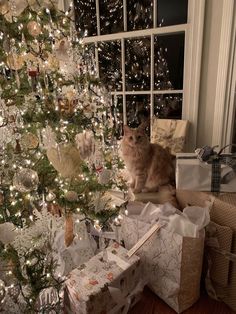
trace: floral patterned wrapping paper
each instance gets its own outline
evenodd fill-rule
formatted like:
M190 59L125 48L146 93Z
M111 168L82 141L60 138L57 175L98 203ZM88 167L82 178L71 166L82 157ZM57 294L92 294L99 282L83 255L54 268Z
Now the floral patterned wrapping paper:
M183 237L175 233L168 231L163 227L159 232L153 234L149 240L135 253L140 257L144 270L144 274L147 278L149 287L171 307L178 313L180 313L190 307L199 298L200 290L200 282L202 265L204 242L204 238L197 238ZM122 227L122 236L124 240L126 249L129 249L149 230L151 225L138 219L138 217L130 217L124 216Z
M70 273L66 282L65 295L65 313L69 314L73 313L80 314L100 314L119 313L123 314L127 305L125 301L140 282L141 278L141 266L139 257L134 255L129 259L127 256L127 250L119 245L118 243L115 243L106 249L106 253L102 252L93 257L86 263L77 268ZM119 291L119 300L118 304L111 292L111 286ZM132 307L139 299L137 295L133 295L130 301ZM108 257L106 262L104 255ZM115 307L116 311L112 311Z
M168 147L173 155L177 153L183 152L188 128L188 124L189 124L187 120L162 119L157 118L153 118L152 120L151 137L151 141L152 143L156 143L160 145L165 148Z

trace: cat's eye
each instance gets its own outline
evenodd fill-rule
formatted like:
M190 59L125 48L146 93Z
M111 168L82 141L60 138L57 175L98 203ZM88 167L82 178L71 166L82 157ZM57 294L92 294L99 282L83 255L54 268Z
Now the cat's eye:
M141 136L136 137L139 139L141 139Z

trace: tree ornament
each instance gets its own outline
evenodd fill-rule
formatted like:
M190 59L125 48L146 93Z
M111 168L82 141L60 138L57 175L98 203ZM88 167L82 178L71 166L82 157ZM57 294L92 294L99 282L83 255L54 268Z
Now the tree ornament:
M39 144L39 140L37 136L35 134L28 132L30 133L24 133L21 138L20 143L23 149L35 149L37 148Z
M14 224L9 222L4 222L6 223L0 224L0 243L1 241L4 245L12 243L15 238L17 234L15 225Z
M42 30L40 24L39 24L35 21L30 21L29 23L28 21L27 27L28 31L31 36L36 37L40 34Z
M53 147L47 150L47 156L49 160L52 164L55 169L65 178L73 178L78 177L78 176L81 172L81 167L82 161L80 155L79 150L75 148L72 144L65 145L61 144L59 144L57 148Z
M98 181L100 184L104 184L104 185L108 184L111 178L111 170L103 168L99 173L98 177Z
M57 148L58 145L56 139L56 134L55 134L50 126L46 126L41 132L43 148L47 150L54 148Z
M65 61L65 62L69 60L69 55L68 51L70 46L69 41L65 38L62 39L56 43L56 48L55 52L56 54L56 58L60 61Z
M29 192L37 189L39 181L38 175L37 172L31 169L27 168L21 168L23 169L19 169L15 174L13 178L13 184L16 190L23 193Z
M15 70L16 70L16 71L21 69L24 65L24 60L23 56L19 55L18 55L15 53L10 53L7 58L7 65L8 65L10 69Z
M66 247L70 246L73 241L74 237L73 228L73 219L72 215L68 215L66 218L65 223L65 243Z
M66 191L65 198L66 200L70 202L74 202L78 201L78 194L74 191L68 191L67 193Z
M58 106L59 110L63 115L63 113L66 114L70 115L73 114L77 103L75 100L63 99L59 98L58 101Z

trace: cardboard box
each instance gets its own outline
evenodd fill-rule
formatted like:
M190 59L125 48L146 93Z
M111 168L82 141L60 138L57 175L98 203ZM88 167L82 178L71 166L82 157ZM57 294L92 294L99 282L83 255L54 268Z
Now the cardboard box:
M210 259L210 279L212 286L208 289L211 296L215 296L229 305L232 309L236 310L236 194L228 193L223 193L216 197L209 193L190 191L177 190L176 193L177 199L182 208L186 206L187 204L192 205L204 206L206 203L211 204L210 216L214 224L209 232L208 237L210 236L210 241L213 243L206 247L207 254Z

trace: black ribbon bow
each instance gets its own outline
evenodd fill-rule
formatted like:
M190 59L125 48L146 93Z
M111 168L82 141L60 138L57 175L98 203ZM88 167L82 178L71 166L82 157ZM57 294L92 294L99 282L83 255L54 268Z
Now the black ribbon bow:
M212 165L211 191L215 193L219 193L220 191L220 185L229 183L236 175L236 155L234 154L222 154L225 148L229 147L230 146L236 146L235 144L229 144L224 147L218 152L217 153L214 149L219 146L215 146L213 147L207 146L205 146L201 148L196 149L195 151L199 160L202 162L206 162ZM230 171L221 178L221 164L224 164L229 166L232 170Z

